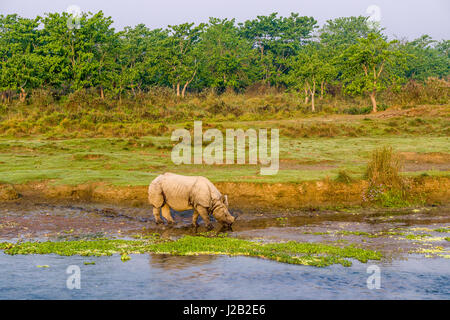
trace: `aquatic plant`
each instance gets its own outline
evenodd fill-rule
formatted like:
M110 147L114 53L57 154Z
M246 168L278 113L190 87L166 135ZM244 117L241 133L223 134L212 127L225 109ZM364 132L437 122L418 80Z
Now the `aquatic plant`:
M66 256L76 255L87 256L108 256L119 253L123 262L130 259L129 254L149 253L179 255L214 255L247 256L258 257L287 263L322 267L334 264L340 264L344 266L351 266L351 258L365 263L369 260L380 260L383 255L379 252L350 245L344 247L315 243L305 243L293 241L278 243L265 243L223 236L217 237L191 236L185 236L177 240L167 240L156 237L144 240L86 240L51 242L30 242L10 243L4 242L0 243L0 248L4 253L12 255L19 254L56 254Z
M405 239L412 240L418 240L428 237L432 237L432 235L428 234L410 234L405 236Z
M443 233L450 233L450 227L445 227L441 228L435 229L432 231Z
M351 235L366 236L370 236L373 234L367 233L369 232L357 231L350 231L342 230L335 233L342 235Z

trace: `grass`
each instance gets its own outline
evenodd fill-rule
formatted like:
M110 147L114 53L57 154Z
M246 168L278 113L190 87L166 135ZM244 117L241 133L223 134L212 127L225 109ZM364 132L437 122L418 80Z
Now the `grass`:
M404 179L400 175L400 171L402 167L401 161L398 155L394 153L392 147L382 147L374 150L372 154L366 170L365 176L366 176L371 186L376 186L383 185L388 187L402 189L404 185Z
M146 185L158 174L168 171L191 175L204 175L216 182L225 181L237 182L284 183L319 180L329 177L333 179L339 177L339 172L343 170L354 179L363 178L367 162L370 160L371 152L382 144L392 146L396 151L411 152L433 152L450 153L449 137L403 137L399 136L338 138L280 138L280 171L274 176L259 176L259 165L173 165L170 157L172 144L169 137L158 137L150 136L137 139L107 138L90 138L50 140L44 138L0 139L0 182L16 184L49 180L57 184L75 185L92 182L104 182L120 186ZM448 175L447 171L426 171L431 176ZM407 175L419 175L425 171L404 172Z
M144 240L103 240L81 241L42 242L0 243L0 249L9 255L22 254L56 254L64 256L78 255L85 256L99 256L117 254L121 254L121 260L125 262L130 259L130 254L138 254L147 253L181 255L187 256L192 255L219 255L259 257L286 263L323 267L335 264L340 264L344 266L351 266L351 258L365 263L369 260L378 260L382 259L382 254L376 251L356 247L352 245L341 247L316 243L304 243L292 241L280 243L263 243L223 236L217 237L195 236L185 236L177 240L163 240L157 236Z
M146 93L139 93L120 102L110 97L102 100L93 91L81 90L56 100L51 92L43 90L35 90L25 103L14 101L7 104L0 103L0 136L18 137L42 135L54 138L123 137L161 136L166 135L175 127L183 123L189 125L195 120L201 120L214 127L229 127L236 124L245 129L245 123L252 127L273 122L280 127L281 134L290 137L335 137L376 136L390 134L429 135L449 135L449 89L441 84L436 92L431 85L422 92L415 92L412 96L420 98L413 105L435 104L427 107L433 112L422 112L406 117L394 115L386 119L382 118L350 116L348 114L362 114L371 109L367 100L363 98L333 97L329 96L317 101L317 113L310 112L310 105L304 104L303 100L296 92L283 92L274 88L267 88L262 92L250 92L238 94L230 91L222 94L207 92L189 95L184 99L174 96L172 91L155 88ZM380 100L379 109L383 110L388 107L401 105L410 109L412 101L402 98L400 103L391 97ZM316 118L333 117L341 114L346 121L340 121L338 116L332 121ZM427 101L422 98L436 97ZM354 119L348 121L349 116Z
M0 131L0 183L21 184L42 181L54 185L73 185L100 183L121 187L136 186L145 186L158 175L165 172L204 176L215 182L242 182L260 184L282 184L324 181L351 194L353 185L362 188L361 179L368 179L370 183L368 190L353 192L353 198L365 196L363 204L400 207L425 201L427 195L415 194L413 199L408 199L402 182L413 176L417 181L424 177L450 177L445 163L450 155L449 127L450 105L413 107L403 110L389 110L384 114L356 115L338 114L331 112L306 113L296 107L294 98L273 96L257 97L247 103L241 96L224 96L220 97L225 103L214 109L217 97L201 98L185 110L180 101L173 101L161 109L168 114L154 118L143 116L145 107L134 109L127 105L111 107L106 106L93 110L89 98L84 106L74 105L66 108L61 105L48 105L49 110L41 110L34 105L20 106L16 110L8 106L6 113L0 115L3 127ZM203 119L203 130L215 128L223 132L227 129L276 128L280 130L280 168L277 174L264 176L260 174L260 165L193 165L175 165L171 160L171 151L175 143L170 140L170 133L177 128L184 128L193 131L193 119ZM259 103L270 102L267 112L262 112L258 118L253 118L244 112L238 116L232 113L228 115L220 113L221 108L238 108L237 100L248 106L251 114L259 114ZM201 113L209 108L217 114L178 117L176 112L196 111ZM397 153L407 153L409 166L403 171L398 164ZM83 126L71 125L71 121L84 122ZM62 119L60 113L66 113Z
M369 183L364 200L370 202L376 202L380 204L384 207L404 207L410 205L408 201L408 182L400 173L402 166L402 162L399 155L393 151L392 147L383 147L375 149L372 153L371 158L367 165L365 176Z

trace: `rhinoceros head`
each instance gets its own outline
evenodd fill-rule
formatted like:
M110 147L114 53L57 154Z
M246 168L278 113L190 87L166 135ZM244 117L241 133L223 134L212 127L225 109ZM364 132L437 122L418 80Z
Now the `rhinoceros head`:
M212 212L212 214L215 218L218 221L224 225L230 227L234 223L235 219L235 217L231 215L228 209L228 200L226 195L224 196L223 196L221 200L219 200L215 203L214 208Z

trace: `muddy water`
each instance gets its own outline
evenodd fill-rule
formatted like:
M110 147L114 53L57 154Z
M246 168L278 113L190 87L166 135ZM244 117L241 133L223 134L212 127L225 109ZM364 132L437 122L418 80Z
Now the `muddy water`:
M353 244L382 251L386 259L365 264L355 261L349 269L338 265L322 268L286 264L249 257L208 256L182 257L162 255L132 255L130 261L123 263L118 255L110 257L92 257L45 255L10 256L0 253L0 299L97 299L181 299L185 298L206 299L424 299L450 299L450 242L445 240L450 234L435 231L450 226L450 207L435 207L391 210L311 211L259 212L233 211L239 218L228 236L269 241L316 241L341 245ZM40 239L63 240L108 237L127 238L136 234L160 233L164 237L176 238L186 234L196 234L190 226L191 211L174 215L177 225L173 228L156 226L148 208L115 207L86 203L40 203L22 200L0 204L0 240L10 241ZM67 276L66 269L69 265L78 265L81 271L81 289L69 290L66 285ZM367 286L367 267L375 263L381 271L381 288L369 290ZM407 239L406 235L414 235L413 239ZM96 262L85 266L84 262ZM206 231L201 227L197 232Z

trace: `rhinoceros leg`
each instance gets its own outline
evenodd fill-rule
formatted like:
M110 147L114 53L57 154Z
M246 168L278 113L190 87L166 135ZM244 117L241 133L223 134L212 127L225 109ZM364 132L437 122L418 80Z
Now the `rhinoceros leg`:
M192 218L192 223L193 227L196 227L194 228L198 227L198 222L197 222L199 214L197 210L194 210L194 212Z
M166 219L169 224L174 224L174 221L171 215L170 211L170 207L166 204L165 203L161 210L162 212L162 216Z
M210 230L214 228L210 221L208 213L206 208L203 207L198 205L196 208L196 210L198 213L202 218L205 224L207 229Z
M164 223L163 222L160 215L160 208L158 208L154 207L153 210L153 214L155 218L155 222L158 224Z

